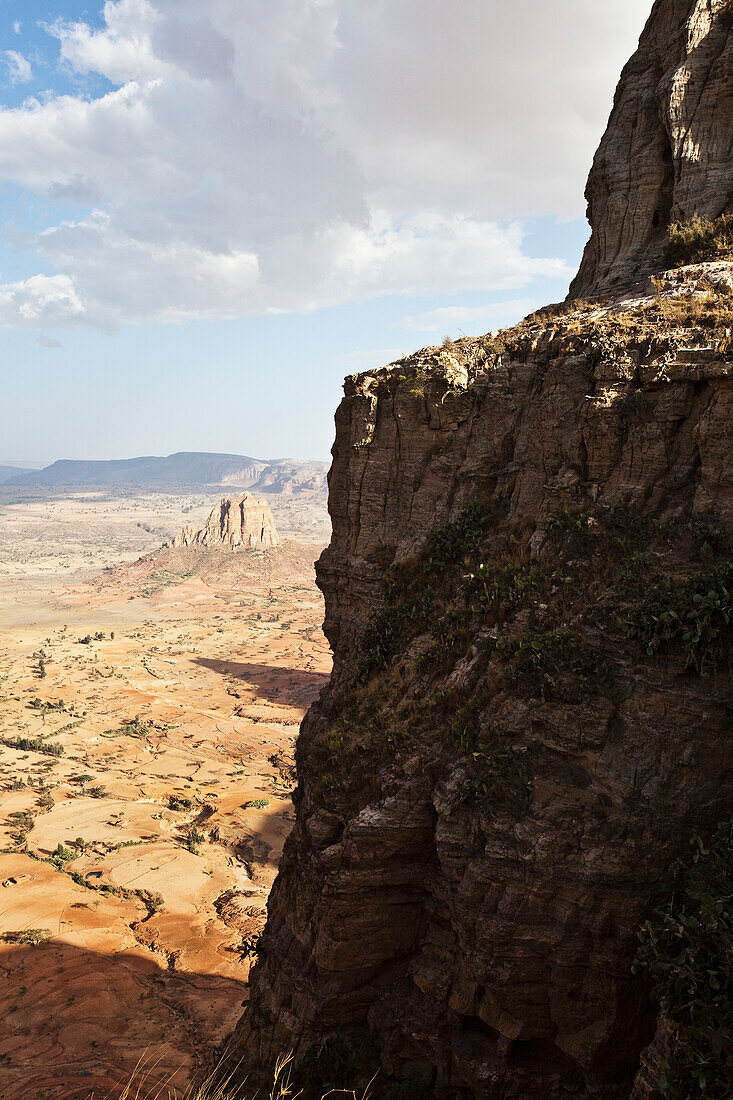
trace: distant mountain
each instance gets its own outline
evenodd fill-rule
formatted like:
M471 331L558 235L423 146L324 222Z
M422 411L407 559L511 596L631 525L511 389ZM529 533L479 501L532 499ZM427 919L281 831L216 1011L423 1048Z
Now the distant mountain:
M267 463L245 456L189 452L182 452L166 457L149 456L122 460L92 461L80 460L60 460L41 470L28 471L13 477L8 484L15 486L78 487L167 487L179 485L201 485L220 484L226 478L246 486L256 479Z
M14 465L0 465L0 484L3 484L16 476L27 473L37 471L30 471L27 467L23 467Z
M41 470L20 470L9 467L0 467L0 484L4 468L10 471L4 482L8 487L155 489L183 487L216 486L258 487L259 491L276 493L297 491L325 486L326 464L291 460L272 463L245 456L196 452L181 452L165 457L148 456L123 460L90 461L84 460L60 460Z
M325 492L327 488L327 479L328 467L326 463L307 461L284 460L266 466L260 473L257 480L248 488L258 492L293 494L307 492Z

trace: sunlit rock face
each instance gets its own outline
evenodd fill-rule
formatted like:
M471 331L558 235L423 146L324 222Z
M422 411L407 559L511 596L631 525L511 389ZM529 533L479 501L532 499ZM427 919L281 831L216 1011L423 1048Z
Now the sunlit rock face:
M271 511L267 503L245 493L236 499L224 499L212 511L204 527L198 530L189 525L185 526L172 542L172 547L188 547L193 546L241 548L269 548L278 546L278 537Z
M571 297L579 298L628 285L662 267L667 228L671 221L687 221L694 215L713 217L733 210L733 10L728 0L657 0L636 52L622 73L608 127L597 153L587 186L588 216L593 230L579 273L571 287Z

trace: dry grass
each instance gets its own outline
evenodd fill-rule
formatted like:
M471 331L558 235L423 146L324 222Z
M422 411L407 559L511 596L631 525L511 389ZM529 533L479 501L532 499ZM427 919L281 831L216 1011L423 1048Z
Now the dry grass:
M686 223L674 223L669 228L669 239L666 252L667 258L670 264L677 267L689 264L724 258L733 255L733 213L726 213L715 219L695 216Z
M646 336L662 336L697 331L703 340L715 340L722 355L731 348L731 333L733 329L733 293L723 288L714 287L704 279L700 279L694 292L667 297L663 292L663 280L653 280L657 288L657 297L641 308L606 315L598 324L599 331L612 338L617 345L642 339Z
M150 1061L145 1055L139 1062L129 1082L120 1085L120 1089L107 1094L104 1100L298 1100L302 1095L302 1089L295 1089L292 1083L293 1053L280 1056L276 1063L271 1086L267 1090L250 1087L246 1078L239 1082L241 1066L237 1065L232 1069L226 1070L219 1066L202 1082L188 1087L182 1092L172 1086L170 1077L164 1081L156 1080L157 1060ZM373 1078L363 1091L331 1089L322 1095L321 1100L331 1097L342 1097L348 1100L369 1100ZM93 1093L87 1100L96 1100Z

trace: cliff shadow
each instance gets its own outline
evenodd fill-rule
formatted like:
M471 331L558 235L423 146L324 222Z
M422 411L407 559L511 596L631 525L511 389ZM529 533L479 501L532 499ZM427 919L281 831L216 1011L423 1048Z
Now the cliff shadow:
M14 945L0 948L0 965L5 979L0 992L0 1095L6 1100L47 1096L75 1100L120 1096L133 1078L141 1100L168 1094L168 1085L178 1093L197 1077L202 1061L212 1055L222 1040L220 1020L241 1014L246 993L245 972L241 981L219 975L166 969L140 947L105 954L53 939L36 946Z
M329 682L330 674L300 669L286 668L274 665L221 660L199 657L194 662L198 665L225 676L240 680L253 686L261 698L273 703L306 708L316 701L321 691Z

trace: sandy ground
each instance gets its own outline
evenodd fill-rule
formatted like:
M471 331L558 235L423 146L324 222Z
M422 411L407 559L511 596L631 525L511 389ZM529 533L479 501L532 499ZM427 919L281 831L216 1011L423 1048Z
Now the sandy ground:
M152 1079L184 1086L232 1029L243 1009L252 950L263 925L266 900L292 819L293 744L301 716L327 681L331 657L321 631L323 609L311 566L321 547L317 541L286 541L277 552L163 550L132 564L112 564L135 556L191 515L180 500L128 500L120 513L95 499L18 503L0 509L0 935L0 1096L5 1100L115 1095L142 1058ZM211 507L209 498L195 505L195 521Z

